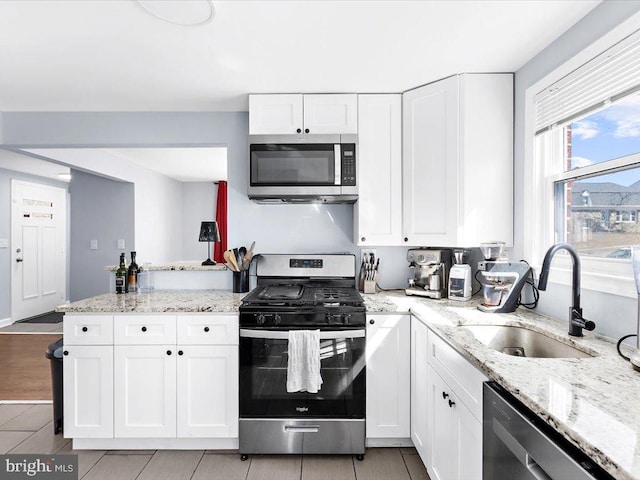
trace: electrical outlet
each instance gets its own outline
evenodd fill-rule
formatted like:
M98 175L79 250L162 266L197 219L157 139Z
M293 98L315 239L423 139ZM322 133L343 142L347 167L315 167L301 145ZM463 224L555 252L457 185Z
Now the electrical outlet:
M123 239L119 239L117 243L118 245L118 249L123 250L125 249L125 240Z
M9 248L9 242L7 238L0 238L0 248L7 249L5 248Z
M98 248L98 241L94 239L90 241L90 249L93 250L97 250Z

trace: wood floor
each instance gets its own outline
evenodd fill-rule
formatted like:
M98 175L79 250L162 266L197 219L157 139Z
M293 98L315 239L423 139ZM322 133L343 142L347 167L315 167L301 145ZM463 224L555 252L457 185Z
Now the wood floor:
M237 453L209 451L175 451L171 450L125 451L96 451L90 450L72 451L71 441L53 433L52 405L0 404L0 454L53 454L78 454L79 479L90 480L413 480L429 480L427 473L414 448L386 448L368 449L363 462L349 456L252 456L243 463Z
M52 400L52 392L50 362L45 356L45 352L49 344L63 336L59 334L17 334L0 334L0 400Z

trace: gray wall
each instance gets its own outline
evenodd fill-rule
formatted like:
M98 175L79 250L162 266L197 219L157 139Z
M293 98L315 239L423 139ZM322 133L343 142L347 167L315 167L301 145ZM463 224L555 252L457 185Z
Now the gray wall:
M70 244L70 283L69 300L74 301L110 291L113 273L104 271L104 266L117 264L121 251L117 247L117 239L125 239L127 262L131 259L129 252L134 244L134 185L126 182L119 182L72 169L72 180L70 186L70 223L71 227ZM89 242L94 239L98 241L98 250L91 250Z
M68 146L135 146L221 145L227 147L228 163L228 189L229 247L247 245L255 240L257 253L320 252L339 252L360 253L353 241L353 207L348 205L258 205L247 198L248 162L247 158L248 112L206 113L23 113L9 112L4 114L4 144L20 147ZM381 285L386 288L404 287L410 271L405 260L406 247L386 247L377 249L381 259ZM198 260L204 251L194 245L185 245L184 254ZM203 198L209 194L185 191L183 201L192 195Z
M181 260L190 261L204 261L207 257L207 243L198 241L201 221L215 220L217 193L217 185L212 182L189 182L182 184L182 251ZM213 242L211 245L211 257L213 260Z
M66 183L26 174L7 170L0 168L0 238L11 240L11 179L14 179L36 183L44 184L67 189L68 185ZM10 317L11 313L11 265L10 258L11 248L6 249L0 248L0 272L4 272L0 277L0 321ZM69 291L69 275L67 275L67 291ZM67 232L67 242L69 245L69 232Z
M514 259L522 256L524 241L524 225L527 220L523 215L524 207L524 107L526 89L538 81L625 20L640 10L640 1L606 1L597 6L580 21L547 48L516 72L515 79L515 127L514 146L515 238ZM635 299L584 290L582 296L584 315L597 323L596 331L614 338L636 331L636 315L637 307ZM570 287L550 284L549 289L541 294L538 310L557 318L567 319L571 296Z

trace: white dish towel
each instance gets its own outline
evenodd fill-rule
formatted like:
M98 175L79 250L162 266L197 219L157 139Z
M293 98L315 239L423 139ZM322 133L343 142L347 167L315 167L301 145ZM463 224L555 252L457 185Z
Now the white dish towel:
M322 382L320 371L320 330L290 330L288 337L288 357L287 380L287 392L303 392L316 393L320 390Z

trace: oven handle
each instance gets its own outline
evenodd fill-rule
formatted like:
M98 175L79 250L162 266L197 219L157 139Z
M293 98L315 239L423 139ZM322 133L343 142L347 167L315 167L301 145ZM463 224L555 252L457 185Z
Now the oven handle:
M250 329L240 329L240 337L266 339L288 339L289 335L289 331L256 330ZM366 330L362 329L360 330L325 331L320 331L320 340L353 338L364 338Z

